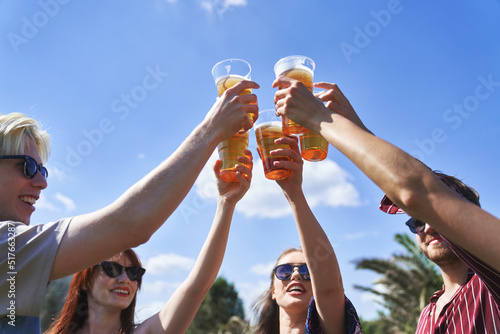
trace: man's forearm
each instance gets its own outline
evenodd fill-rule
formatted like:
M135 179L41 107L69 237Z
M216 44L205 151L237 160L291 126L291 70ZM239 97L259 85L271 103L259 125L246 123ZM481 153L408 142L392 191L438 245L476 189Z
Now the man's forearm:
M215 135L208 133L200 124L189 136L172 155L142 179L135 184L114 202L108 206L92 213L74 217L62 241L54 263L51 279L62 277L90 266L127 248L135 247L147 241L154 232L160 227L179 205L191 188L201 170L217 145L218 139Z

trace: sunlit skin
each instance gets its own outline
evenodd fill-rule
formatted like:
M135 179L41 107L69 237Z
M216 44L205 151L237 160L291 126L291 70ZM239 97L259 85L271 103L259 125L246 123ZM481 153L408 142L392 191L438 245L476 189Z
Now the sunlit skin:
M428 222L437 230L433 231L427 225L424 232L416 238L424 254L439 266L443 279L445 290L438 301L434 316L438 314L454 294L467 280L468 267L452 256L441 238L437 236L437 231L497 272L500 270L500 220L477 206L461 198L442 182L429 168L413 157L395 146L374 135L365 127L348 101L335 83L315 83L315 87L326 90L314 96L304 85L288 78L280 77L273 82L273 87L282 87L275 93L275 100L277 115L285 116L310 129L318 132L351 161L370 179L401 209L413 218Z
M416 235L418 245L421 250L426 257L435 263L439 266L446 266L460 261L448 246L444 240L438 232L428 224L425 224L424 230L420 233Z
M26 178L23 171L24 159L0 159L0 221L10 220L17 221L29 225L31 216L35 209L35 203L39 198L42 190L47 187L47 182L41 173L37 172L33 179ZM33 141L28 140L24 152L18 154L30 155L40 164L41 160L37 149Z
M306 319L308 306L313 294L312 290L311 281L302 279L298 271L298 268L295 268L290 280L280 280L273 276L273 288L272 297L276 302L280 308L280 325L282 325L286 322L290 323L290 328L297 326L303 329ZM305 255L301 252L292 252L283 257L278 263L278 265L285 264L300 265L305 263Z
M468 270L467 266L452 251L438 232L426 223L424 229L421 233L417 234L417 242L424 255L439 266L443 278L444 286L444 292L438 299L436 302L436 309L434 313L435 320L437 318L444 306L448 303L459 288L467 282Z
M136 294L137 290L137 281L131 281L127 276L125 270L119 277L113 278L109 277L100 266L93 273L91 289L87 293L89 309L89 317L88 322L95 325L104 323L108 326L115 326L117 329L120 328L120 312L129 306ZM133 266L130 260L123 253L106 260L106 261L118 263L125 267Z

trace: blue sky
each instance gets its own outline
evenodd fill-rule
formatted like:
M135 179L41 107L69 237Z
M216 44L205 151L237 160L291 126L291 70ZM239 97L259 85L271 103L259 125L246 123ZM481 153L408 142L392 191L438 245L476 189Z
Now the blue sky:
M90 1L46 0L26 2L0 0L0 113L21 112L38 119L52 134L52 154L47 164L50 174L49 185L38 204L31 223L43 223L96 210L111 202L174 151L181 142L204 117L218 95L210 72L213 65L226 58L243 58L252 65L252 79L261 84L257 93L260 109L273 108L273 65L284 56L298 54L309 56L316 62L315 81L337 82L367 126L376 134L419 158L432 168L456 175L480 192L483 208L500 217L499 196L495 188L499 168L500 100L500 4L499 0L440 2L401 0L377 1L300 1L212 0ZM406 233L403 216L387 216L377 209L382 192L331 145L327 161L305 164L304 187L309 202L333 244L341 266L346 293L364 318L375 318L377 306L368 295L355 291L352 284L369 285L377 278L369 272L355 270L352 261L364 257L387 257L401 250L394 241L395 233ZM299 245L294 220L277 184L264 178L252 131L250 145L256 159L253 185L236 210L221 274L235 285L247 308L253 299L267 287L271 265L284 248ZM215 154L182 204L147 244L136 248L148 271L138 299L139 320L158 310L187 275L208 233L215 211L215 186L210 170Z

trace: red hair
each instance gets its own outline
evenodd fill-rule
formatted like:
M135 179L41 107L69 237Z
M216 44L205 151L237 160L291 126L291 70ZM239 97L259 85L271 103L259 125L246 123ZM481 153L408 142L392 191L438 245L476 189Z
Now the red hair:
M53 322L49 328L44 334L66 334L77 333L85 324L88 318L88 304L87 293L91 288L93 275L98 266L96 265L79 272L74 275L70 285L66 301L58 316ZM130 305L125 309L121 311L120 318L121 327L119 334L125 334L130 332L135 326L134 319L137 291ZM142 266L138 257L132 249L127 249L122 253L129 259L133 266ZM137 282L138 291L142 283L142 276Z

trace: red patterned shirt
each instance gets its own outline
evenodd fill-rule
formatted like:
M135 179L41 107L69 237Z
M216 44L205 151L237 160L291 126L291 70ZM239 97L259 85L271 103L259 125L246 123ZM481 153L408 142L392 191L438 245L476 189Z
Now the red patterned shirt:
M435 319L434 314L436 307L436 300L443 294L444 289L434 293L430 300L430 304L425 307L421 314L417 328L416 334L441 333L479 333L484 334L489 333L493 334L500 333L500 274L490 267L479 260L469 253L445 238L449 246L461 260L466 263L471 270L469 274L468 281L457 290L449 303L444 306L440 314Z

